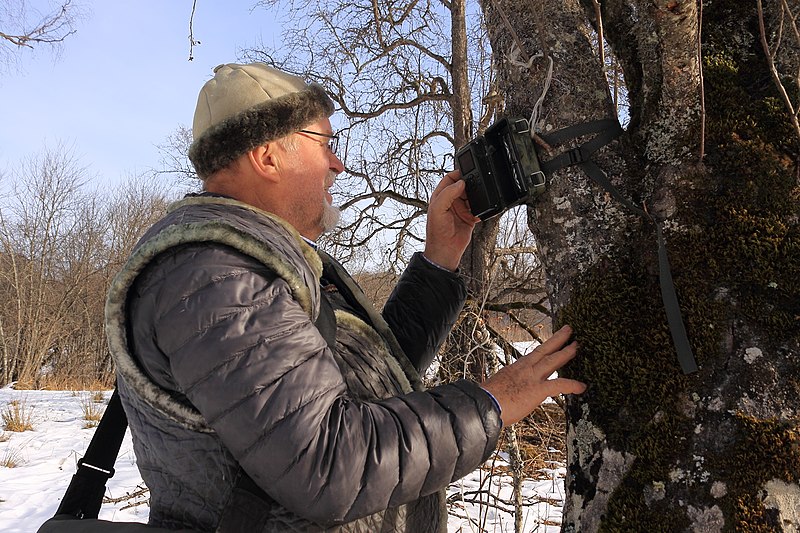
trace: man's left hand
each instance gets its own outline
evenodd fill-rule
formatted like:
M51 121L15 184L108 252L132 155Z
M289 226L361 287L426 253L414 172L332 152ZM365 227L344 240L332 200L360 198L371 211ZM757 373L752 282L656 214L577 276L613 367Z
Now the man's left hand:
M425 257L433 263L453 271L457 269L463 254L470 241L473 229L480 219L472 215L466 199L465 183L461 178L460 171L456 170L445 175L432 194L429 202L426 235Z

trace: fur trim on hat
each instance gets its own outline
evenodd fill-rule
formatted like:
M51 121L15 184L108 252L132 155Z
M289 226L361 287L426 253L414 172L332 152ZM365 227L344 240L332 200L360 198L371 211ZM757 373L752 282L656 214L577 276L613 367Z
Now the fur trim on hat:
M268 141L286 136L322 118L330 116L334 110L332 102L320 85L311 82L306 90L292 93L273 99L252 107L228 118L208 129L190 145L189 156L199 177L203 179L226 167L237 158L252 149Z

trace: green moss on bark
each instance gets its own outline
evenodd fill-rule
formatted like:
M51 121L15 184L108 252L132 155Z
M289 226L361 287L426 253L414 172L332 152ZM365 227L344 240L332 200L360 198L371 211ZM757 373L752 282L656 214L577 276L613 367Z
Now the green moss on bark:
M777 479L792 483L800 483L800 434L797 421L761 420L739 414L736 418L740 437L730 453L720 457L717 468L728 474L730 493L725 502L729 508L727 514L733 518L732 523L746 525L746 529L741 528L729 530L763 532L772 532L777 518L775 510L765 508L761 491L769 480Z
M666 233L673 274L692 347L701 368L722 370L732 356L734 324L744 324L757 335L760 350L787 354L787 359L779 363L788 375L783 393L798 398L800 364L791 348L800 341L800 193L794 161L785 154L800 153L798 140L789 126L786 112L769 89L754 94L740 65L727 56L706 57L707 155L704 168L687 168L684 180L691 188L675 192L679 208ZM562 309L558 322L574 324L582 355L565 372L590 384L582 400L588 404L593 423L606 435L608 448L630 451L637 459L610 498L600 530L689 530L688 512L673 499L653 497L653 489L666 481L674 467L692 457L698 405L692 398L693 389L708 385L681 374L667 326L655 270L655 237L644 221L640 233L619 249L636 251L630 256L613 257L589 270L575 283L570 303ZM727 531L773 531L778 511L764 507L762 489L771 478L795 484L800 476L797 421L784 422L759 420L739 414L732 425L732 447L713 451L705 468L728 487L725 496L711 496L701 482L689 487L695 505L722 508ZM701 375L722 377L714 370Z
M709 115L709 140L712 147L707 159L711 195L704 199L703 218L695 217L690 223L703 223L705 238L698 234L698 250L706 262L714 267L715 283L732 288L744 317L764 328L765 338L779 341L800 336L800 231L796 222L800 211L800 195L794 162L786 154L786 148L797 151L798 139L793 135L786 113L772 95L756 98L746 92L739 67L731 61L716 56L706 60L707 93L714 106Z
M589 273L578 284L579 288L561 315L562 322L578 325L577 339L581 345L582 356L566 372L591 384L582 399L589 404L593 420L604 432L610 448L627 450L636 457L622 484L613 492L600 531L618 531L636 524L647 524L647 530L658 531L656 524L662 524L665 532L686 521L685 514L665 501L647 500L648 487L667 479L671 463L688 453L686 437L691 431L691 417L683 415L677 403L686 381L679 368L671 342L657 284L644 266L636 261L601 266Z

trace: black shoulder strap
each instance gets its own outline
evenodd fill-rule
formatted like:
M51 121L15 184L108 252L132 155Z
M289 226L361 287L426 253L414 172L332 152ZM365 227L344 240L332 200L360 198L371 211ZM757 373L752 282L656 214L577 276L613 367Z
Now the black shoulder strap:
M336 320L334 311L332 305L324 292L322 292L320 299L320 311L315 324L328 345L331 349L335 349L336 331Z
M115 389L84 456L78 462L78 471L74 474L55 515L66 514L80 518L97 518L101 506L107 480L115 474L114 466L127 426L127 419L119 397L118 391Z
M80 519L88 519L97 518L105 491L107 481L115 474L114 466L127 428L127 419L117 389L115 389L98 426L83 457L78 462L78 468L71 481L57 510L56 515L70 515ZM333 308L323 293L320 303L320 312L315 324L330 347L335 347L336 321ZM238 483L249 488L255 485L244 472Z

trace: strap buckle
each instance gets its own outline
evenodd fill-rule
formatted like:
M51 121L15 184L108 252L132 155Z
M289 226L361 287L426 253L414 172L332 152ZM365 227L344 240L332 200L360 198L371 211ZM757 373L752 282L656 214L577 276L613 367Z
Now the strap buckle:
M578 146L567 151L566 154L569 160L569 164L567 166L584 163L587 159L584 155L582 150L582 146Z
M78 460L78 468L86 467L87 468L100 473L104 475L108 478L114 477L115 473L115 469L112 467L108 470L88 463L84 461L84 457Z

